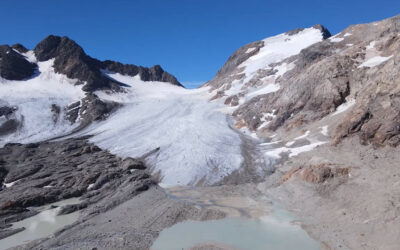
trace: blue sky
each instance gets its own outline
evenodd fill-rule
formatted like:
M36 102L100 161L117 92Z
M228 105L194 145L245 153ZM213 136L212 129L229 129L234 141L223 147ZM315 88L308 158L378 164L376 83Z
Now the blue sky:
M333 0L272 1L250 0L243 1L207 0L146 0L130 1L114 0L110 1L92 0L2 0L0 20L1 26L0 44L23 43L27 48L32 48L47 35L52 34L69 36L82 46L90 56L100 59L109 59L138 65L151 66L159 63L163 68L176 76L181 82L194 85L211 79L226 60L235 50L247 43L300 27L308 27L320 22L332 32L336 33L352 24L375 21L400 14L400 1L378 0L349 1Z

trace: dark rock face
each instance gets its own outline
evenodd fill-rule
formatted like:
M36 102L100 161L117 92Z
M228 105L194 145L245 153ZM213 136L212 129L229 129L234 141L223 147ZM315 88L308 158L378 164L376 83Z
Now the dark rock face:
M162 69L160 65L156 65L150 68L143 67L130 64L123 64L113 61L107 60L102 63L102 68L110 71L126 75L133 76L139 74L140 78L144 81L155 81L168 82L174 85L181 86L183 87L175 77Z
M9 223L34 215L36 210L30 207L38 206L73 197L83 197L84 201L79 204L63 207L60 212L64 214L87 208L106 197L105 205L91 208L94 214L99 209L105 211L121 203L146 190L155 183L150 177L143 162L130 158L124 161L88 142L83 138L54 142L44 142L32 144L7 144L4 148L0 148L0 181L5 183L16 182L10 187L0 186L0 236L2 231L6 235L12 233L6 229Z
M72 40L66 37L60 37L51 35L43 40L35 47L34 52L38 61L46 61L50 59L55 58L53 66L56 72L64 74L69 78L74 79L78 79L81 83L86 82L82 89L89 92L101 89L119 90L119 84L104 76L99 70L100 62L86 55L82 48Z
M87 93L85 98L80 101L73 103L66 107L67 112L66 113L67 117L65 118L70 121L72 124L76 122L80 122L81 126L85 126L89 124L94 121L104 120L114 111L121 105L118 103L108 101L104 101L98 98L95 94ZM82 118L78 121L78 117Z
M2 124L0 121L0 136L5 135L12 133L16 131L20 125L20 123L16 118L14 115L14 114L17 109L16 107L15 107L4 106L0 107L0 118L6 119L5 120Z
M123 74L134 76L139 74L142 80L147 81L157 81L170 82L173 84L181 86L175 77L164 71L157 65L149 69L150 68L141 67L133 65L125 65L117 62L109 61L102 62L87 55L79 45L67 37L62 37L50 35L39 43L34 50L35 55L39 61L44 61L55 58L54 65L55 71L67 75L67 77L74 79L78 79L81 83L86 82L82 89L85 91L90 92L103 89L108 89L119 92L121 83L105 76L101 71L102 68Z
M7 118L11 115L16 111L16 108L14 107L2 106L4 107L0 107L0 117L3 116L5 116Z
M22 80L32 76L35 72L36 65L27 61L23 56L14 51L12 48L7 45L0 45L0 77L9 80Z
M28 49L21 44L18 43L11 46L11 48L12 48L20 52L20 53L24 53L28 52Z

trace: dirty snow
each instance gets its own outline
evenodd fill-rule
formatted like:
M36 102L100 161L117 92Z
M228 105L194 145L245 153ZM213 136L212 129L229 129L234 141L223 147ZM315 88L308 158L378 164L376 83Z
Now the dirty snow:
M340 42L344 40L344 38L340 37L333 37L329 38L330 41L336 43Z

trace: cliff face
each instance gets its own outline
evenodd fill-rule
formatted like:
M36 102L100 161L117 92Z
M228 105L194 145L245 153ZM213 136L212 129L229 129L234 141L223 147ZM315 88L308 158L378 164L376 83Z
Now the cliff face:
M359 136L362 143L372 143L377 146L387 145L396 146L400 143L399 102L399 69L397 65L399 58L400 34L400 16L378 22L351 26L329 39L327 30L320 25L304 30L296 30L244 46L233 54L214 79L206 84L214 94L213 99L221 99L227 105L236 107L233 113L237 121L236 127L246 127L261 134L281 128L290 129L325 117L339 109L349 108L348 113L338 125L332 138L334 144L338 143L344 138L355 134Z

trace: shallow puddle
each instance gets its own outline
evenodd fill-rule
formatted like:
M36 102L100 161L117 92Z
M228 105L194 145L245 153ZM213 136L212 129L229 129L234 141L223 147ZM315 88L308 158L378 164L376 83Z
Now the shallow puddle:
M275 205L272 213L259 219L233 218L228 218L220 220L204 221L186 221L175 225L162 231L151 248L153 250L165 250L188 249L203 244L208 244L219 246L226 246L226 249L255 250L285 250L289 249L304 250L312 250L320 249L319 244L308 236L308 235L299 225L292 223L294 217L285 210Z
M38 210L43 210L36 215L23 220L18 222L13 223L12 229L18 228L25 227L25 230L0 240L0 250L6 249L12 247L27 243L30 241L48 236L67 225L71 224L77 220L79 215L78 211L70 214L57 216L61 206L71 204L76 204L80 202L78 198L72 198L57 202L38 208ZM58 208L50 209L50 205L59 206Z

